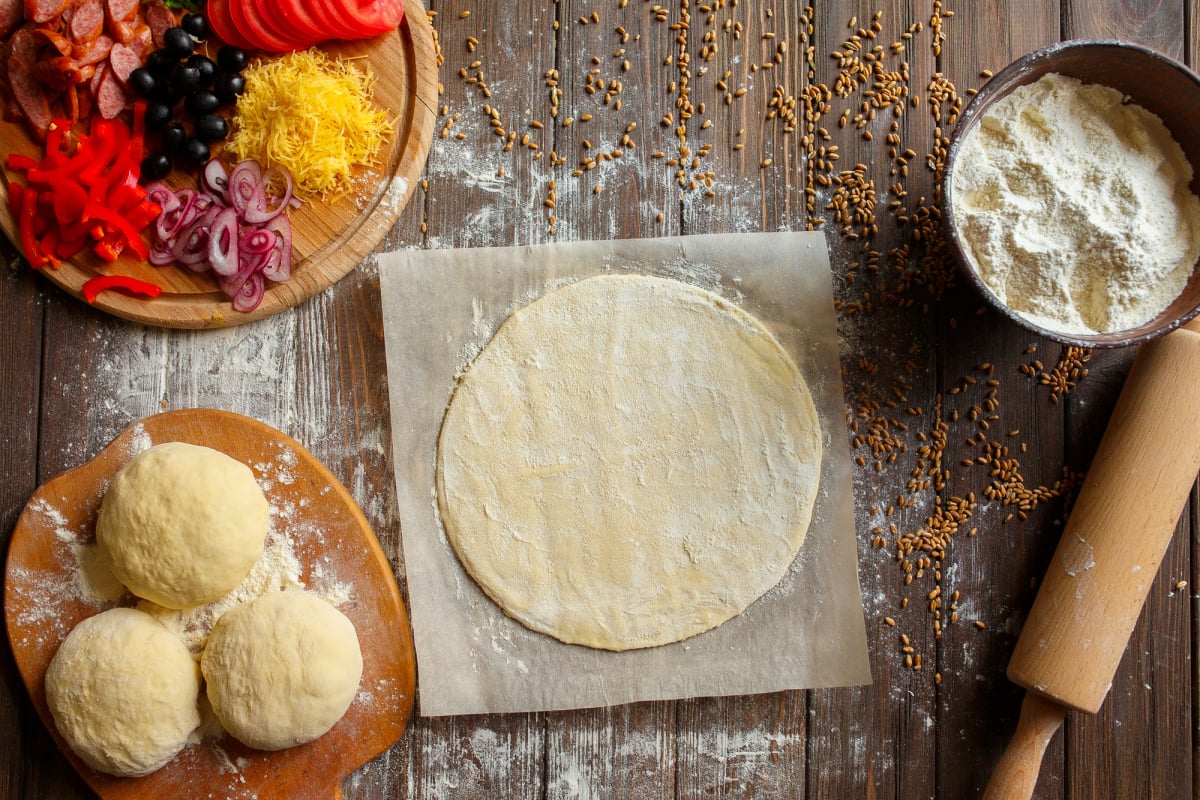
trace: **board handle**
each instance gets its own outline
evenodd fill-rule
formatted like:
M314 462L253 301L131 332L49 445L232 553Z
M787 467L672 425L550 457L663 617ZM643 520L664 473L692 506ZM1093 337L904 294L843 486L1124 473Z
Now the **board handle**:
M983 800L1029 800L1033 795L1044 754L1049 743L1064 721L1067 708L1033 692L1028 692L1022 704L1019 720L1013 737L994 770L983 795Z

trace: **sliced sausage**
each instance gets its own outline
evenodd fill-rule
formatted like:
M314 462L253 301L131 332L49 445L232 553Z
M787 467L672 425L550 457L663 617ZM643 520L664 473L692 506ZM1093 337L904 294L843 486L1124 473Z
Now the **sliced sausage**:
M147 25L142 25L135 30L135 33L128 45L137 55L144 62L151 51L155 49L151 31Z
M94 73L88 83L88 94L94 98L98 94L101 83L109 69L107 61L96 64Z
M13 35L11 39L11 55L17 56L26 65L36 62L44 41L34 33L35 29L32 24L26 24L19 28Z
M138 55L130 46L118 42L112 46L109 56L109 63L110 67L122 84L127 84L130 74L136 69L143 65L142 59Z
M101 0L89 0L77 7L68 27L68 35L75 44L85 44L97 38L104 29L105 13Z
M157 3L144 7L143 14L146 22L149 26L153 37L154 46L159 49L165 48L165 31L169 28L178 24L174 12L165 6Z
M76 46L72 51L72 56L82 65L97 64L107 58L115 41L106 34L101 34L86 45Z
M71 0L25 0L25 17L36 23L47 23L60 17L70 4Z
M73 47L69 39L51 28L43 27L35 28L34 35L50 46L62 56L71 56Z
M130 22L135 18L139 9L139 0L105 0L106 12L109 20L120 22Z
M128 101L125 90L112 69L106 70L95 96L96 107L102 117L106 119L113 119L123 111Z
M6 38L21 25L25 17L24 0L0 0L0 38Z
M40 140L44 139L52 119L48 98L42 87L33 76L28 66L17 55L11 55L8 61L8 74L14 97L22 113Z

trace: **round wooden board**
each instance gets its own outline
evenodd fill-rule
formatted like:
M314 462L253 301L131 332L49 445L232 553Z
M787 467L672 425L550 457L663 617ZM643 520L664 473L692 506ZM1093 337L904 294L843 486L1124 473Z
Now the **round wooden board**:
M409 1L409 12L397 30L363 42L330 42L322 47L334 56L365 59L376 78L372 99L392 114L395 132L377 167L359 171L354 182L363 189L332 204L316 199L290 212L293 231L293 273L289 281L269 284L261 306L249 313L235 312L212 278L177 266L156 267L127 254L108 266L88 250L56 269L43 270L51 281L81 300L83 283L98 274L124 274L159 284L164 293L150 301L111 291L102 293L93 305L117 316L144 324L173 328L215 328L241 324L282 312L322 291L349 273L373 251L392 228L419 181L432 140L437 96L437 67L432 32L422 6ZM41 145L33 141L23 124L0 121L0 155L18 152L40 159L44 154ZM9 209L7 183L14 178L1 158L6 178L0 184L0 227L19 250L18 226ZM177 186L195 186L195 177L189 175L170 181Z
M408 621L390 564L354 499L325 466L295 440L254 419L223 411L197 409L168 412L148 417L127 428L91 461L44 484L32 497L14 529L7 559L4 604L6 625L15 660L38 713L81 776L104 800L143 800L167 797L205 797L327 800L341 796L340 783L349 773L387 750L400 737L411 714L415 695L415 664ZM45 700L44 673L60 642L78 622L112 605L89 601L79 586L79 546L94 540L94 521L103 493L116 471L145 445L179 440L221 450L252 467L273 508L273 527L290 535L305 587L348 589L349 599L338 607L356 626L365 662L360 691L344 717L327 734L308 744L276 752L252 751L227 735L188 746L162 769L142 778L116 778L87 768L57 734Z

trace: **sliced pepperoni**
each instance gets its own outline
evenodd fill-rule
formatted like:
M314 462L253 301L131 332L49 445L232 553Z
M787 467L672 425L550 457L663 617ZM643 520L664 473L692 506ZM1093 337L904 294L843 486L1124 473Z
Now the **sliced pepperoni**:
M130 74L136 69L143 65L142 59L138 55L129 45L117 43L112 46L109 56L109 65L113 72L122 84L127 84Z
M70 4L70 0L25 0L25 17L36 23L45 23L59 18Z
M41 85L36 81L27 65L17 55L11 55L8 61L8 75L14 98L19 106L23 115L40 139L44 139L52 119L48 98Z
M150 4L143 9L143 14L152 34L154 46L160 49L165 48L165 31L169 28L178 24L174 12L163 4Z
M113 119L123 111L128 101L125 90L111 68L105 72L95 96L96 107L102 117L106 119Z
M77 44L85 44L97 38L104 29L105 13L101 0L89 0L77 7L68 27L68 37Z
M21 25L25 18L24 0L1 0L0 5L0 38L8 37Z

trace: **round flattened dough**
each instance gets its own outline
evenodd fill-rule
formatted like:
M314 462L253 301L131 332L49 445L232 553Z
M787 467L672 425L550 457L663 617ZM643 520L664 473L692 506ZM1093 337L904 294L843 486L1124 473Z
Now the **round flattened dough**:
M782 578L804 541L815 501L822 454L821 431L809 390L791 358L759 321L713 294L677 281L635 276L601 276L554 291L509 317L465 372L447 409L439 439L437 481L439 507L450 542L469 573L502 609L528 627L570 643L615 650L655 646L698 635L740 613Z
M278 750L312 741L327 732L347 711L357 692L363 665L359 643L353 623L329 603L303 590L271 593L224 613L218 620L202 654L201 665L209 701L225 729L245 745L264 750Z
M131 608L114 608L83 620L70 632L48 666L45 682L47 702L58 730L75 753L93 769L118 776L143 776L163 766L187 744L190 736L202 723L197 704L201 681L198 666L181 639L148 614Z
M137 455L118 472L103 499L97 521L97 544L109 557L114 575L135 595L172 609L193 607L215 600L237 587L261 555L269 525L269 506L249 467L214 449L173 441L155 446Z

